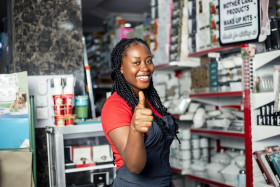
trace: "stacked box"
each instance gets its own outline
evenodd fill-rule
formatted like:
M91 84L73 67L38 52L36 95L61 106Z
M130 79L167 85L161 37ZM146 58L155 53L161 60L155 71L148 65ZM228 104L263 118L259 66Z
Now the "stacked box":
M192 84L191 88L195 90L196 91L197 91L203 88L208 88L209 86L209 75L208 68L206 67L200 67L202 68L192 69L191 72L191 76Z
M181 33L181 21L182 7L183 1L179 0L173 0L172 7L171 24L170 43L169 50L170 54L169 59L171 61L178 61L180 56L181 38L180 39Z
M209 64L209 91L211 92L215 92L219 91L219 82L218 67L218 62L212 62L210 63Z

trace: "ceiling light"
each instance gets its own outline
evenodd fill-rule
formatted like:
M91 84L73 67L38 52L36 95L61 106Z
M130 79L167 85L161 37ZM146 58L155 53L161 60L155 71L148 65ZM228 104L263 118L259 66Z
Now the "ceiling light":
M125 27L131 27L131 24L129 23L125 23Z

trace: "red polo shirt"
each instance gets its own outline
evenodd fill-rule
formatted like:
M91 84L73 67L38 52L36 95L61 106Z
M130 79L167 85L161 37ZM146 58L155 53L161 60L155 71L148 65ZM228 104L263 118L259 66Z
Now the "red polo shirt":
M110 144L115 157L116 170L117 169L124 165L120 155L112 142L108 134L111 130L124 126L130 126L133 114L131 110L132 109L123 98L121 98L115 91L106 101L103 107L101 117L101 121L104 133L107 139ZM157 116L162 117L151 105L150 106L152 110Z

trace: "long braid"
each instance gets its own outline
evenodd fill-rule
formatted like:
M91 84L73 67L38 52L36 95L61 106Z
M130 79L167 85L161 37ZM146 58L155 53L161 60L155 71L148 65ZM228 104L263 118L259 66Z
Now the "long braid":
M149 86L148 88L148 92L146 92L150 94L151 95L147 98L152 98L152 100L149 100L149 101L154 108L161 114L164 116L166 115L170 115L170 114L167 110L167 109L162 103L159 96L157 91L156 90L153 85L153 81L151 81ZM173 115L171 115L173 119L175 126L175 136L177 140L181 143L177 135L178 132L179 134L178 128L178 124L177 124L175 119ZM157 121L159 118L162 121L159 117L155 115L157 117L153 118ZM170 130L167 128L164 129L168 131ZM165 127L167 126L163 126Z
M148 45L141 39L135 38L133 39L123 39L116 45L112 51L111 56L111 67L113 71L112 72L111 77L113 81L112 92L111 90L112 95L115 92L127 102L130 107L132 107L132 111L133 113L135 108L138 104L139 100L134 93L130 85L128 84L120 70L120 68L122 64L122 58L127 49L129 48L131 44L141 44L145 46L150 50ZM153 81L151 80L149 87L143 91L147 100L155 109L157 111L163 116L170 115L167 111L166 107L164 107L162 103L158 94L153 85ZM166 129L165 123L163 120L153 113L154 119L157 123L161 130L163 135L163 139L165 136L165 132L170 129ZM175 136L178 131L178 126L176 122L175 125Z

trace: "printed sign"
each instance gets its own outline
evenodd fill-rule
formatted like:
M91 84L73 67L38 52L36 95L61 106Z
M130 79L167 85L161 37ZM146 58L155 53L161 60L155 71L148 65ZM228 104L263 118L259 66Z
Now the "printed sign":
M220 19L220 41L221 45L235 44L240 43L245 43L255 41L257 41L259 34L259 18L260 20L259 11L259 0L219 0L220 14L219 13Z
M23 72L8 74L0 74L0 149L27 148L29 147L29 96L27 76L27 71Z

